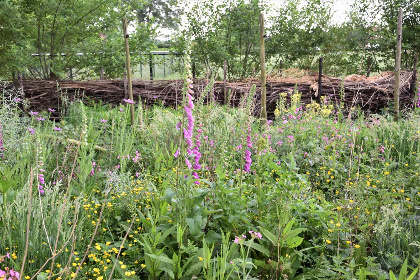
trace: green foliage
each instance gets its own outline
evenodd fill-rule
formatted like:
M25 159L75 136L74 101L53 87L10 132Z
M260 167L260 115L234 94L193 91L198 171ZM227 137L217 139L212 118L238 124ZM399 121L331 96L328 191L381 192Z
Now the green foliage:
M68 104L61 122L47 121L49 113L43 112L19 119L21 101L16 101L14 95L5 94L0 112L5 146L4 157L0 159L0 258L9 253L11 258L4 258L4 266L21 268L27 247L24 276L63 278L168 279L330 279L387 279L397 275L402 279L415 275L419 262L420 226L417 207L420 197L419 157L420 153L419 111L415 110L396 124L389 115L364 117L362 113L352 120L339 120L327 106L299 106L300 95L296 90L292 96L292 107L282 103L274 121L263 125L251 116L254 89L239 108L220 107L212 103L202 106L203 96L196 98L194 113L196 124L193 135L201 135L199 180L193 179L181 156L173 156L179 147L182 151L182 129L177 129L177 124L184 118L182 110L157 107L140 110L136 107L136 124L131 127L129 112L125 106L112 107L99 104L86 105L80 102ZM251 172L243 172L245 149L251 150ZM44 174L43 195L38 190L40 173ZM26 243L28 213L30 234Z
M181 38L191 36L195 39L192 45L192 60L198 62L208 71L212 69L217 71L218 68L223 66L224 61L227 61L228 72L230 78L243 78L253 73L259 64L259 18L260 12L264 9L259 0L253 0L248 2L241 0L230 0L215 4L214 1L204 1L193 6L191 10L187 14L189 30L183 34Z

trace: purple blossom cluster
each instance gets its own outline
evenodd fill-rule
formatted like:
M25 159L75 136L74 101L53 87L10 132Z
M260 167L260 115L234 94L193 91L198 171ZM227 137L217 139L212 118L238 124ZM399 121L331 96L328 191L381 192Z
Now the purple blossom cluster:
M44 186L45 184L44 174L45 170L42 168L43 164L42 160L41 158L38 162L38 189L40 194L44 194L43 184Z
M193 93L192 89L192 85L188 83L187 101L187 105L184 106L185 114L187 121L186 128L183 129L184 137L185 141L187 145L187 151L188 155L192 156L193 141L194 119L193 113L194 107L193 98L191 94ZM187 77L187 82L189 83L189 81Z
M100 165L95 162L92 162L92 167L90 175L92 176L97 172L101 172L101 168Z
M255 232L252 230L250 230L249 233L250 234L252 239L262 239L262 234L259 232ZM235 236L234 243L239 244L241 241L246 239L247 237L247 236L243 234L240 236Z
M186 120L186 124L183 130L183 134L186 145L187 155L185 159L185 163L188 169L193 169L192 176L196 181L194 183L199 185L199 176L197 171L201 169L200 158L201 160L201 154L199 150L201 145L201 142L200 138L202 133L202 123L199 124L199 129L197 130L197 134L193 137L195 121L193 113L194 107L193 88L191 76L192 76L190 69L188 56L187 58L186 65L186 99L184 109L185 116ZM174 153L174 157L178 157L179 153L179 149ZM190 158L194 160L191 164ZM177 124L177 129L179 128L179 124Z
M12 269L9 269L7 266L5 270L1 270L0 268L0 279L3 280L19 280L20 278L20 273Z

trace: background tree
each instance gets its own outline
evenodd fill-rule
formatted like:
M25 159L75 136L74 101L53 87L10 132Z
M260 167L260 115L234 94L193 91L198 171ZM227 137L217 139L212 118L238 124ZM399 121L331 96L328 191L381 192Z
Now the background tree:
M162 28L174 29L175 30L179 27L180 21L181 9L179 5L180 0L153 0L133 1L129 1L131 8L135 11L137 19L139 24L148 23L154 23L158 25Z
M328 40L332 23L331 22L332 13L331 9L332 1L328 0L310 0L306 1L296 0L287 0L284 5L275 9L273 16L270 17L270 27L268 31L270 35L267 44L267 54L276 59L275 65L278 66L281 59L288 66L295 66L305 69L309 69L314 66L314 62L322 53L330 51L330 46Z
M0 47L2 51L0 55L1 68L0 75L9 77L12 72L22 71L33 77L50 78L65 77L68 69L73 68L76 73L84 73L87 77L100 69L104 69L107 75L111 77L122 75L124 64L124 49L121 18L126 15L131 23L131 33L130 48L135 55L131 58L134 64L141 60L140 52L148 52L155 47L153 41L156 34L157 23L167 26L176 26L176 9L170 9L171 5L178 2L174 0L146 1L92 0L76 0L72 1L60 0L5 0L0 2ZM40 56L31 56L35 53Z
M246 2L243 0L229 0L216 4L212 1L207 0L193 6L190 12L187 13L189 30L183 32L182 36L192 36L193 39L192 46L193 53L191 58L205 67L209 72L211 68L217 68L222 67L225 60L227 61L229 78L242 78L252 74L259 64L259 51L258 47L259 43L259 15L264 6L257 0L253 0ZM185 41L181 38L180 42Z
M393 70L395 66L394 64L395 54L395 43L398 12L399 8L403 8L403 45L402 66L410 69L414 52L420 53L420 2L413 0L363 0L361 1L356 1L352 8L349 24L355 29L354 34L359 38L358 45L363 47L363 55L358 55L364 59L365 68L372 68L377 71ZM353 47L357 47L356 40L350 42Z

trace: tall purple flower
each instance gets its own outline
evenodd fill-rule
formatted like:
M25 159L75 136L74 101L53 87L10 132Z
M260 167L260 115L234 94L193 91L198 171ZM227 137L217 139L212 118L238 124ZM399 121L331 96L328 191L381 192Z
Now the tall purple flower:
M245 152L244 161L245 159L244 170L246 172L250 172L250 168L252 163L251 154L252 153L248 150L246 150Z
M38 170L38 190L40 194L44 194L44 191L43 186L45 183L44 174L42 174L46 171L43 168L43 164L44 166L42 159L44 158L41 156L39 156L38 165L37 164ZM40 146L38 149L38 155L40 155L42 151Z
M249 149L246 149L245 152L244 161L245 159L244 170L246 172L250 172L250 168L252 163L251 153L250 148L252 148L251 133L251 125L249 122L248 126L248 130L246 142L247 142L247 146Z
M195 121L193 113L194 109L193 94L194 94L193 87L192 74L190 68L190 58L187 53L185 64L186 71L185 76L185 97L184 114L186 119L186 123L183 129L183 134L186 145L187 155L185 159L185 162L189 170L190 168L195 170L192 174L192 178L196 179L195 184L199 184L199 177L197 171L202 168L199 162L201 157L201 153L199 151L201 144L200 138L202 133L201 124L198 126L201 127L197 130L197 134L193 138ZM195 161L191 162L189 158L191 158Z
M197 170L201 169L201 164L199 163L201 156L201 152L200 154L199 149L201 145L201 141L199 140L202 132L202 128L198 129L197 133L195 137L196 141L195 142L195 146L193 150L194 160L194 169ZM201 126L202 126L202 124L198 125Z
M194 120L193 111L194 109L193 98L191 94L189 94L193 92L192 91L188 84L188 91L186 95L187 99L187 105L184 106L185 112L185 116L187 120L186 129L185 127L183 131L184 133L184 138L186 142L187 146L188 155L192 156L193 140Z

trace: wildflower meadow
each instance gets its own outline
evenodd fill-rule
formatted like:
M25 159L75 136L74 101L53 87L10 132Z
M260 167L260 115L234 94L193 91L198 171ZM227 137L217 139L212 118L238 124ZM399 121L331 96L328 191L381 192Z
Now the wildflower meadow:
M193 87L188 56L185 63L184 102L175 108L156 106L147 109L137 100L124 99L117 107L93 102L82 98L73 102L62 101L60 119L51 118L52 110L37 112L27 110L27 100L21 99L18 91L3 91L0 110L0 280L87 279L301 279L419 279L420 237L420 96L416 97L411 109L397 122L388 113L366 115L356 107L346 111L340 103L334 104L325 97L320 103L302 105L297 88L280 94L274 119L262 121L252 115L255 104L255 86L243 97L239 107L221 106L212 101L204 106L204 97L211 94L211 85L200 91ZM131 126L130 105L135 109L135 124Z

